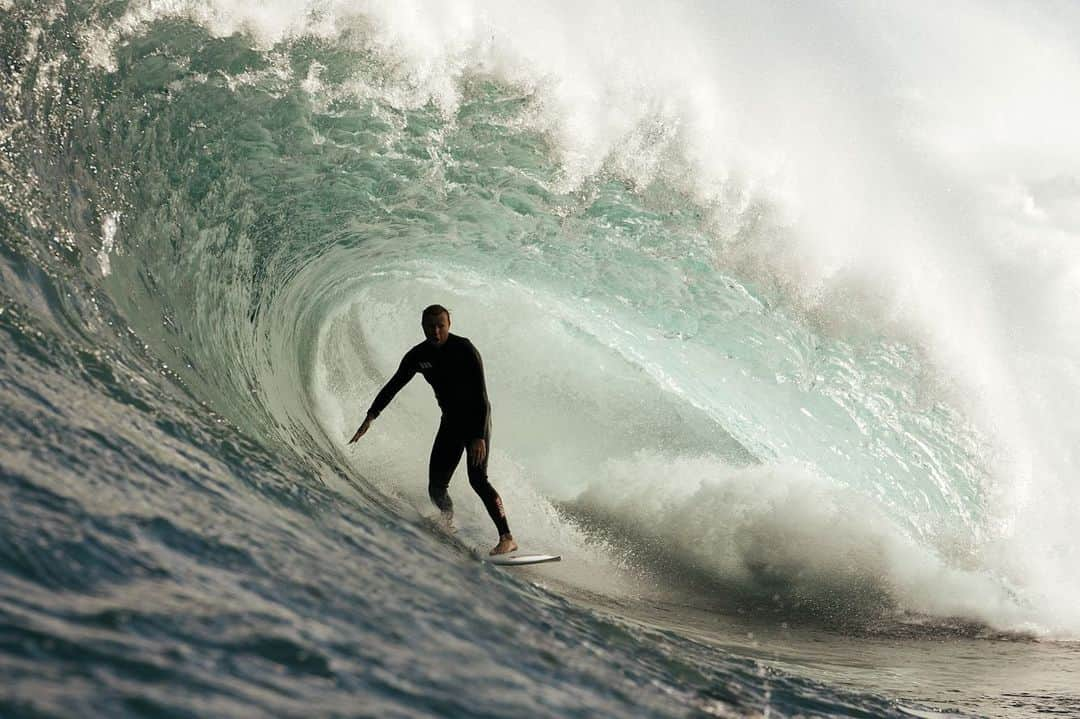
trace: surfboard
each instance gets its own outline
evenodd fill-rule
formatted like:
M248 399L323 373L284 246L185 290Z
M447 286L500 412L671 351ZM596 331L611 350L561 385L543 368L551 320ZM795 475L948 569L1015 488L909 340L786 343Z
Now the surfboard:
M561 555L539 554L531 554L511 553L511 554L488 556L481 557L483 560L494 564L506 566L516 566L561 561Z
M499 555L488 555L485 549L468 545L457 536L455 528L449 528L437 517L427 517L425 522L432 531L444 544L455 549L462 550L476 558L494 564L504 566L518 566L561 561L561 555L553 554L525 553L520 551Z

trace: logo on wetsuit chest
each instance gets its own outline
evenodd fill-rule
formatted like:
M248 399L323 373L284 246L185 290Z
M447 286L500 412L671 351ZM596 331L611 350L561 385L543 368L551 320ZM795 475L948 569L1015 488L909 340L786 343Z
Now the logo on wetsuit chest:
M418 365L420 369L431 369L433 365L429 362L419 362Z

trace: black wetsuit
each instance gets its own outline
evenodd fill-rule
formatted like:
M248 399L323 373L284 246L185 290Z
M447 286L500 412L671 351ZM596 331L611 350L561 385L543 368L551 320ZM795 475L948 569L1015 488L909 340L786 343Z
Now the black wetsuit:
M452 502L447 492L448 485L466 447L475 439L483 438L488 452L478 466L468 464L469 483L479 496L501 535L510 533L501 499L487 479L487 457L490 452L490 407L487 396L482 363L479 353L468 339L450 333L441 347L425 341L415 346L405 354L396 372L378 394L367 414L375 418L418 371L433 388L442 413L442 419L433 444L429 466L429 495L437 507L444 512L452 512Z

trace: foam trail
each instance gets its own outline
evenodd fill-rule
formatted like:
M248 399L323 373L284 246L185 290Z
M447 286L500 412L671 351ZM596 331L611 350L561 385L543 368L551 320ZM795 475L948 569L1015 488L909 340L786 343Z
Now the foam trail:
M1038 626L995 579L980 572L948 567L935 553L911 541L905 533L862 496L839 490L834 484L797 465L774 465L737 469L709 457L671 457L641 451L628 459L609 462L603 479L583 496L582 502L637 527L648 527L651 541L663 543L672 555L687 558L711 576L754 589L777 603L799 606L839 605L842 612L854 616L893 601L906 610L939 617L968 617L992 623L1004 622L1015 628Z

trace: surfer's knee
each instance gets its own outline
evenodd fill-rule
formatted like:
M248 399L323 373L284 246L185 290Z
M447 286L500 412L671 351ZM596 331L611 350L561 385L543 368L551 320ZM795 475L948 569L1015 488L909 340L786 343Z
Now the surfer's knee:
M481 496L486 496L490 494L497 494L494 488L489 481L486 472L469 472L469 482L474 491Z

